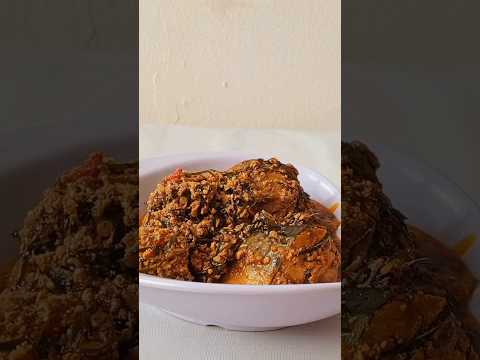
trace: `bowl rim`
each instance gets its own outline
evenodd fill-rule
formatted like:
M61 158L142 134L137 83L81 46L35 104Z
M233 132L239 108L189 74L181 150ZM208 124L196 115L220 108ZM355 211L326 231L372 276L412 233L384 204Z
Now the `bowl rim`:
M249 285L235 284L213 283L207 283L170 279L142 273L139 273L139 284L146 287L167 290L198 293L213 294L238 295L257 295L294 293L308 293L313 291L326 290L340 290L341 286L341 282L327 283L305 284L268 285Z
M278 294L289 293L293 291L296 293L304 293L321 290L340 290L341 286L341 282L306 284L264 285L254 285L211 283L205 283L164 278L139 272L139 285L152 288L181 291L185 292L245 295ZM163 167L174 166L176 162L181 162L197 160L223 160L226 158L238 158L249 159L275 157L268 154L249 153L233 151L226 152L211 152L168 154L154 157L142 158L139 161L139 182L143 176L147 176L157 171L159 169L154 165L161 161L167 162ZM327 177L315 170L306 167L302 165L294 165L297 169L311 172L316 174L327 188L341 199L341 193L337 188Z

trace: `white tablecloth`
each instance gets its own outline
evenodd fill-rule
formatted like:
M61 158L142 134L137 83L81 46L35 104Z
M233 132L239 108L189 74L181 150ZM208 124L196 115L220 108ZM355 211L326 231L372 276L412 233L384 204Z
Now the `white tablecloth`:
M224 360L243 359L275 360L340 359L340 320L338 316L311 324L269 332L257 333L234 332L214 327L204 327L182 321L144 304L140 304L140 359ZM140 159L172 153L220 151L236 151L260 153L266 156L276 155L280 160L304 165L318 170L339 187L340 181L340 142L339 133L297 132L282 130L208 129L202 129L173 126L162 126L148 125L140 128Z

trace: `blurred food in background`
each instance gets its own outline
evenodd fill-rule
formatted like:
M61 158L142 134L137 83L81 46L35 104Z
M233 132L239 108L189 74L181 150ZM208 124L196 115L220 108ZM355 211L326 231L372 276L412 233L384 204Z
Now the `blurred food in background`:
M468 304L477 285L477 281L456 252L416 227L406 225L404 216L393 207L376 175L380 165L375 155L362 142L342 143L342 336L342 359L479 359L479 347L480 334L478 323L469 312Z

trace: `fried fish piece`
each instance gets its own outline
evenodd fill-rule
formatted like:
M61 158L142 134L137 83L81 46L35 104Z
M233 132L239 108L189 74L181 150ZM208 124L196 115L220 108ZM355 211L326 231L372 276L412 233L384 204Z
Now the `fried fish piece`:
M234 284L254 284L258 285L275 284L293 284L327 282L335 282L340 280L340 244L336 232L339 222L330 211L315 201L310 201L306 211L298 213L294 216L304 219L302 225L285 225L281 226L271 221L260 227L262 231L254 233L241 244L235 255L236 260L232 267L223 280L224 282Z
M262 232L254 234L243 242L236 254L236 261L222 282L233 284L253 284L257 285L280 284L294 284L328 282L335 282L340 280L340 266L338 246L331 237L327 235L327 230L323 227L318 227L305 227L296 235L291 234L291 229L287 226L283 232L272 231L267 234Z

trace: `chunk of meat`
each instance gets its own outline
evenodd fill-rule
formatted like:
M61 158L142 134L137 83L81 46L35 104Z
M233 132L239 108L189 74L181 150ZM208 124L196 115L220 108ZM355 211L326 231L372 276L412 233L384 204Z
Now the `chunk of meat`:
M296 169L290 165L283 165L277 162L272 162L266 167L261 160L251 160L240 163L229 170L235 172L240 177L242 182L251 188L256 200L256 207L257 211L264 210L279 219L285 216L296 208L303 194L303 191L297 179L298 173Z

